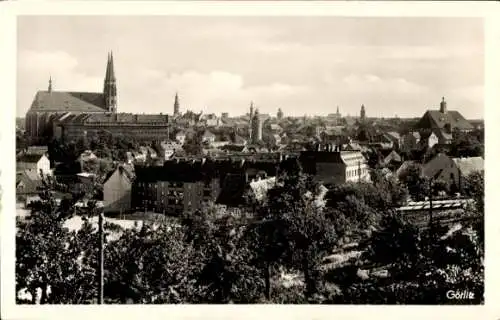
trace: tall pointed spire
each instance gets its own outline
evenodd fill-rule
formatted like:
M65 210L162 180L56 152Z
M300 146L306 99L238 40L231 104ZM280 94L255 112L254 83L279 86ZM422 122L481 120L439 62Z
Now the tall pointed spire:
M104 88L103 93L105 99L105 103L106 109L110 112L116 112L117 97L116 80L114 72L114 67L112 50L108 55L104 84Z
M48 92L51 93L52 91L52 80L50 75L49 77L49 81Z
M174 115L178 115L180 112L180 108L178 94L176 91L174 102Z

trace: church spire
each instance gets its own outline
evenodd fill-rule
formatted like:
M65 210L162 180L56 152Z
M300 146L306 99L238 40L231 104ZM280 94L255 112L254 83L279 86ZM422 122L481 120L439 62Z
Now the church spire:
M179 101L178 94L176 91L174 102L174 115L178 115L180 111Z
M52 80L50 75L49 77L49 81L48 92L51 93L52 91Z
M364 121L366 117L366 113L364 103L361 107L360 116L360 118L362 122Z
M116 80L114 70L113 56L112 50L108 55L104 85L103 95L104 95L106 109L110 112L116 112L116 97L117 99Z

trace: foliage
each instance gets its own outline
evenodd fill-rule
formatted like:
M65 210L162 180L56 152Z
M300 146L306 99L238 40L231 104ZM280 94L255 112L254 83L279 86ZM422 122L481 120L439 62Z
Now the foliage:
M370 240L367 256L376 263L385 265L392 277L384 279L371 278L361 282L357 282L343 289L343 297L337 298L335 302L352 303L362 302L367 303L448 304L476 304L484 301L483 258L484 253L476 230L469 227L456 232L448 236L443 236L447 229L419 230L402 222L397 216L387 217L383 224L383 229L373 234ZM450 300L445 294L450 290L473 293L475 299Z
M253 203L253 216L237 214L217 206L207 206L202 210L186 214L179 220L148 223L126 230L110 224L105 225L104 295L107 303L346 303L478 303L482 301L483 287L484 225L475 223L445 237L445 229L419 230L403 221L392 210L395 203L405 197L406 187L391 178L381 177L373 183L345 184L334 187L326 196L326 206L319 200L322 190L311 178L299 171L283 176L275 187L269 191L265 203ZM72 215L70 199L57 206L49 194L50 185L42 194L43 201L35 203L30 220L18 221L16 255L16 289L26 288L34 296L39 287L42 293L41 303L93 303L97 294L96 278L98 245L96 228L84 217L85 222L80 230L71 233L63 227L65 220ZM335 277L320 272L323 256L360 236L367 240L359 242L366 252L357 262L335 272ZM356 276L356 269L366 262L383 266L389 271L390 278L369 277L363 281ZM484 191L484 174L476 173L466 178L464 193L471 197L481 198ZM478 299L471 301L447 300L445 294L451 288L473 291ZM289 286L278 275L282 270L299 275L303 282ZM94 213L91 201L88 217Z
M464 193L464 195L473 199L474 198L476 211L482 215L484 212L484 197L485 193L484 188L484 172L477 172L477 171L470 174L463 179L462 189Z
M424 200L425 197L429 195L430 186L428 179L421 174L421 166L418 164L411 164L406 168L405 172L402 172L400 176L400 181L402 181L406 186L410 195L414 200L419 201Z
M260 218L270 224L275 231L274 235L269 236L269 226L261 223L259 242L263 248L260 256L265 260L276 263L281 260L285 265L303 272L305 284L305 297L310 298L317 292L317 284L319 275L316 271L323 254L332 248L336 240L335 230L328 220L325 212L315 204L314 199L318 191L317 187L310 177L305 175L287 176L282 184L269 191L267 207L261 211ZM275 257L274 261L270 260L271 253Z
M187 138L183 146L183 150L185 151L187 155L199 156L203 154L203 147L202 136L202 132L197 132L191 136Z
M17 221L16 248L16 292L24 288L33 296L33 301L40 299L40 303L49 303L57 301L59 303L67 303L76 299L79 293L74 286L81 281L77 259L77 253L68 249L70 235L67 229L63 228L64 218L68 214L59 211L53 198L46 198L45 201L34 203L30 217L24 221ZM41 297L37 297L38 288L41 288ZM52 291L52 296L48 295L48 290Z

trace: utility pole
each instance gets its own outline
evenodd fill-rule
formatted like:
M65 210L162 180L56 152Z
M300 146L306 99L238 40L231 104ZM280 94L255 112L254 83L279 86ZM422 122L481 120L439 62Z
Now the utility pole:
M103 210L99 210L98 236L99 240L99 255L98 260L99 258L98 278L99 286L98 291L99 289L98 298L98 304L103 304L103 298L104 276L104 236L103 227L104 215Z
M433 187L432 180L433 180L432 177L429 181L429 228L432 236L433 232L433 214L432 193L433 190L432 185Z

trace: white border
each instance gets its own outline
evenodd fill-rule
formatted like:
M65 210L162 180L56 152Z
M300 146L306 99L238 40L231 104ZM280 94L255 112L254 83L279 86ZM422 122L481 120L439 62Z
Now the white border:
M2 193L0 233L1 245L1 319L53 319L62 318L83 319L99 317L124 319L131 318L232 319L258 319L266 317L294 319L371 318L390 319L500 319L499 294L500 286L498 245L500 232L499 215L495 210L498 206L498 195L496 185L500 179L498 167L499 155L498 141L499 136L498 123L500 119L499 105L500 73L499 65L500 55L500 3L490 2L330 2L272 2L268 1L226 2L189 2L87 1L46 2L40 1L0 2L0 97L3 114L0 130L1 156L1 178ZM485 28L485 99L486 155L486 305L473 307L451 306L275 306L271 305L255 306L115 306L15 306L14 290L15 197L14 193L15 165L14 119L16 112L16 19L17 15L147 15L276 16L280 15L303 16L327 16L392 17L396 16L463 17L483 17Z

